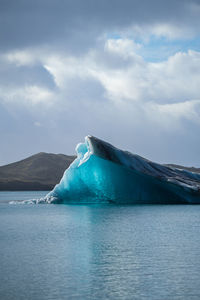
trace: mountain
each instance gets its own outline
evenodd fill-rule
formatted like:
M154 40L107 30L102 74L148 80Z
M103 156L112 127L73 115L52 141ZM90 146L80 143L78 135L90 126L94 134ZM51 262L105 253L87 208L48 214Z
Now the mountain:
M75 158L75 156L70 156L62 154L54 154L41 152L20 161L16 162L0 167L0 190L51 190L60 180L64 172Z

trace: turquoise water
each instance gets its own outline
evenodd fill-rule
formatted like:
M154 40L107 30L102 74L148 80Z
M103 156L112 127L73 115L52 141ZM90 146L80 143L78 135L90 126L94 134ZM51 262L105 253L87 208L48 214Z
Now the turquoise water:
M0 198L0 299L8 300L78 299L82 300L93 299L128 299L149 299L157 300L166 299L200 299L200 206L181 205L149 206L69 205L11 205L7 203L9 199L16 200L13 192L1 192ZM45 192L17 192L16 198L30 199L33 195L43 196Z

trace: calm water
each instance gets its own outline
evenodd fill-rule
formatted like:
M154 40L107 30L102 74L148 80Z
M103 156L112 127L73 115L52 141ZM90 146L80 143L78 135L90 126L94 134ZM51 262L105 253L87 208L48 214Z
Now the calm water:
M200 299L200 206L88 206L50 205L12 205L5 203L8 199L15 200L15 193L0 193L0 300L15 300L72 299L84 300L91 299L124 299L149 299L167 300L180 299ZM27 197L35 195L41 197L45 193L32 192L33 194L26 192ZM20 200L20 191L16 195ZM21 193L21 198L25 197L25 194Z

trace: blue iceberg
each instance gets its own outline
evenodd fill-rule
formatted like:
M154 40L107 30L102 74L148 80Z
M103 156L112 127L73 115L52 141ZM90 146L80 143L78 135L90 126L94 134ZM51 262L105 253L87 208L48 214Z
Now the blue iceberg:
M125 151L119 149L104 141L92 136L87 136L84 143L78 144L76 148L77 157L65 172L59 184L45 197L45 201L49 203L71 203L75 204L90 203L105 203L128 204L181 204L185 203L196 204L200 203L200 174L195 173L167 166L152 162L138 155Z

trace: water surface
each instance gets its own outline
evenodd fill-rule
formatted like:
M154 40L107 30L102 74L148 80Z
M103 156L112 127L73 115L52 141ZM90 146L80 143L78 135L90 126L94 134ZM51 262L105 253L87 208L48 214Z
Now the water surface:
M0 193L0 299L7 300L24 300L75 299L80 300L95 299L140 299L153 299L157 300L166 299L200 299L200 206L181 205L147 206L71 205L11 205L5 202L5 193ZM7 192L7 199L15 200L14 194ZM20 199L20 191L15 195Z
M0 204L3 203L8 203L14 201L23 201L30 200L39 199L45 196L49 191L0 191Z

